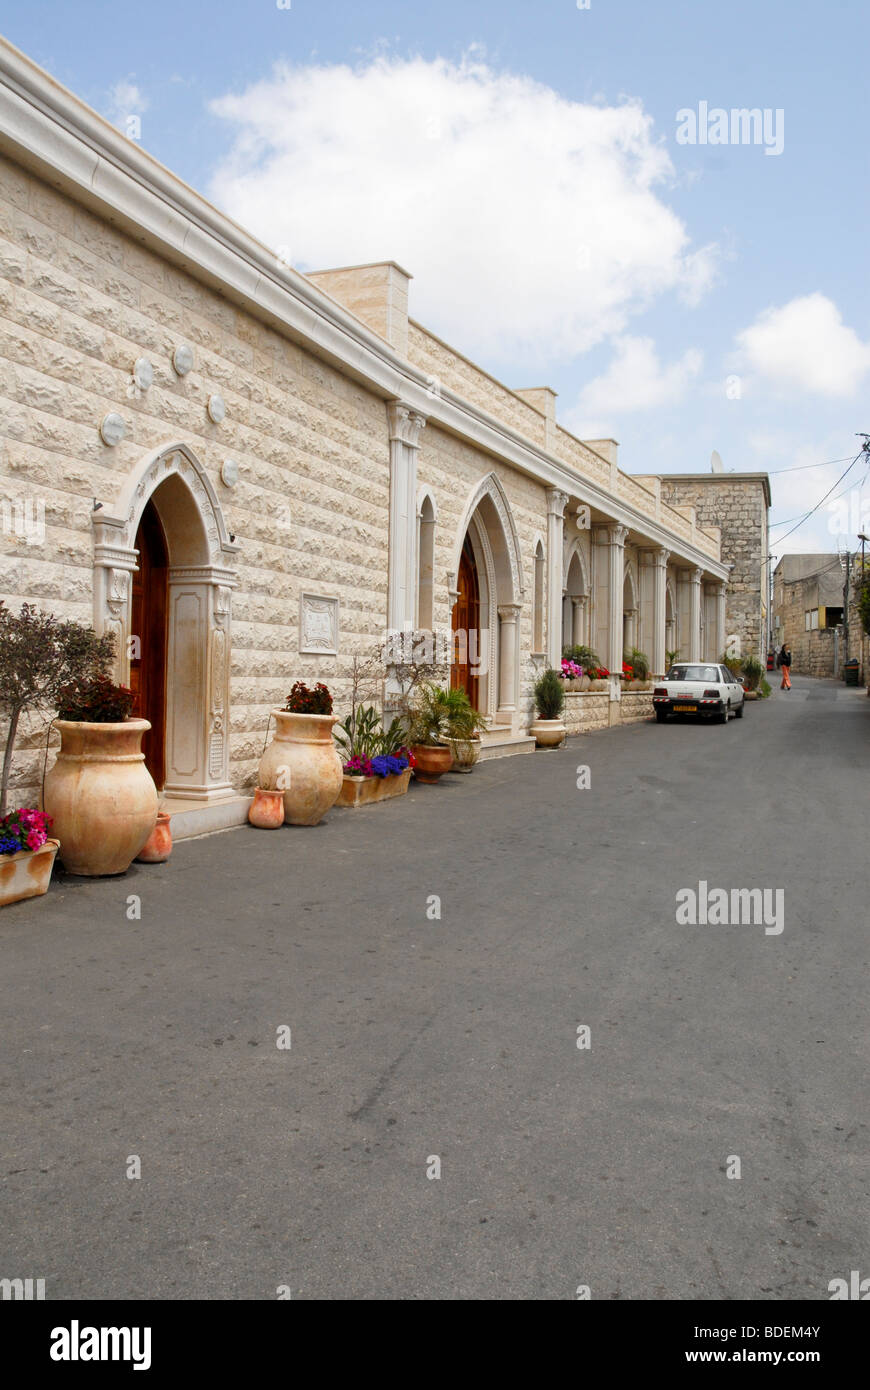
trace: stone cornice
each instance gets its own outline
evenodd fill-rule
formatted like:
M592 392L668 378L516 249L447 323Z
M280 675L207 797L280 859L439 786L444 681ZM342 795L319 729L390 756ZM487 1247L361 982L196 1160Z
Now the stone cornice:
M399 400L421 416L548 487L564 491L659 545L667 546L685 562L702 565L713 577L725 577L725 566L669 532L666 527L536 445L509 426L443 386L433 399L428 373L402 358L385 342L303 276L281 264L273 253L118 131L6 41L0 39L0 151L207 285L387 400Z

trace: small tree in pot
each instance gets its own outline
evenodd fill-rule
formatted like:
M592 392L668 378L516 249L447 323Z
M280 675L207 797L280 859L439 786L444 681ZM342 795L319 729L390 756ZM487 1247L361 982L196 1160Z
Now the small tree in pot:
M24 604L19 614L14 613L0 600L0 710L8 719L8 723L0 786L0 817L6 813L9 781L21 718L27 712L56 708L60 689L72 682L85 680L107 672L114 656L114 640L110 633L99 638L93 629L72 621L63 621L50 614L40 612L32 604Z
M552 669L547 669L535 683L534 694L537 717L531 724L529 732L535 737L537 746L550 748L558 746L565 740L567 731L561 716L564 706L565 696L563 684L558 673Z
M419 686L409 710L409 743L415 758L414 779L433 785L452 765L453 757L449 743L453 719L456 712L456 703L452 692L431 681L424 681Z

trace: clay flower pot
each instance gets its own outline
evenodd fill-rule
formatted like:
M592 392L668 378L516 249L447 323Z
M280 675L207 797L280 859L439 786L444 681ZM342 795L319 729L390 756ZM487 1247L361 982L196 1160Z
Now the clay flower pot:
M59 840L50 838L36 851L23 850L13 854L0 856L0 907L35 896L43 895L47 891L56 854L59 846Z
M480 756L481 742L480 738L468 739L456 739L450 738L446 740L453 759L451 771L468 774L472 771Z
M453 763L453 757L450 747L445 745L413 745L412 750L416 763L414 770L414 775L417 780L425 784L435 784L443 774L450 771Z
M565 739L567 735L566 727L562 719L550 720L538 719L533 720L529 727L529 732L535 739L538 747L551 748L559 746Z
M83 876L99 876L123 873L142 850L157 823L159 801L156 787L146 768L141 747L142 736L152 727L147 720L132 718L122 722L104 723L56 720L55 725L61 736L61 748L45 779L44 808L53 819L53 829L61 843L60 856L67 872Z
M283 825L285 817L284 792L280 790L274 790L257 787L254 792L254 799L248 811L248 821L253 826L266 829L279 828Z
M258 771L258 784L261 789L276 789L284 792L284 820L291 825L316 825L337 800L342 786L342 764L332 738L332 728L336 721L334 715L300 714L278 709L272 711L277 727L274 737L260 760Z
M137 862L160 863L167 861L172 851L172 839L170 826L171 814L166 812L158 811L157 822L151 834L140 852L136 857Z

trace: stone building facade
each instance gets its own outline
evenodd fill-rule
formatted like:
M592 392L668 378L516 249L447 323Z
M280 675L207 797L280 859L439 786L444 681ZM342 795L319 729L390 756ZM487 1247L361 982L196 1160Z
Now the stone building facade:
M729 651L739 655L752 655L764 663L768 647L769 543L768 520L771 499L769 479L766 473L711 473L663 475L661 482L664 497L669 503L693 505L698 522L705 527L714 525L720 528L722 557L730 569L726 599L726 643Z
M116 678L134 684L160 739L149 764L184 833L243 819L270 716L296 679L327 682L343 711L354 656L365 656L389 631L440 630L454 640L458 613L473 614L475 661L453 663L452 679L469 683L488 722L490 752L526 749L534 680L570 640L588 642L615 673L626 647L639 646L661 672L668 646L699 658L716 656L725 641L725 568L717 525L698 520L693 503L669 504L657 479L635 479L619 470L613 441L580 442L556 422L554 392L544 387L513 392L408 317L408 274L393 262L302 276L276 257L9 45L0 41L0 483L4 522L0 545L0 597L14 608L25 600L116 635ZM34 799L42 758L36 736L17 761L13 797ZM621 689L614 674L606 704L609 724L621 721Z
M866 677L867 640L858 605L862 575L861 556L859 552L849 557L850 580L848 606L845 593L846 556L834 553L789 554L781 558L773 571L773 619L774 641L778 649L785 641L792 651L794 672L815 677L829 678L842 676L845 660L858 659L862 684Z

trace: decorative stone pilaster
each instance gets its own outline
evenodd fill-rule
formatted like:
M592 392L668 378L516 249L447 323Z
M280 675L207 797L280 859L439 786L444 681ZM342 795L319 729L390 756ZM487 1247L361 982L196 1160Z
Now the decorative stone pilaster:
M612 524L607 528L608 542L608 590L609 612L607 662L610 672L610 699L617 702L621 697L620 673L623 659L623 597L624 575L624 550L629 528L620 524Z
M498 649L499 653L498 689L499 693L497 717L498 721L513 724L518 702L518 678L519 616L521 612L521 605L515 604L498 605L499 631Z
M549 665L556 670L560 668L562 639L562 604L563 586L562 581L564 526L564 514L569 498L565 492L555 488L547 490L548 524L548 541L547 556L548 578L547 593L548 597L547 612L547 653Z
M426 417L399 400L387 404L390 446L390 492L387 626L391 630L403 631L414 626L416 616L417 548L417 461L421 429L425 427Z

